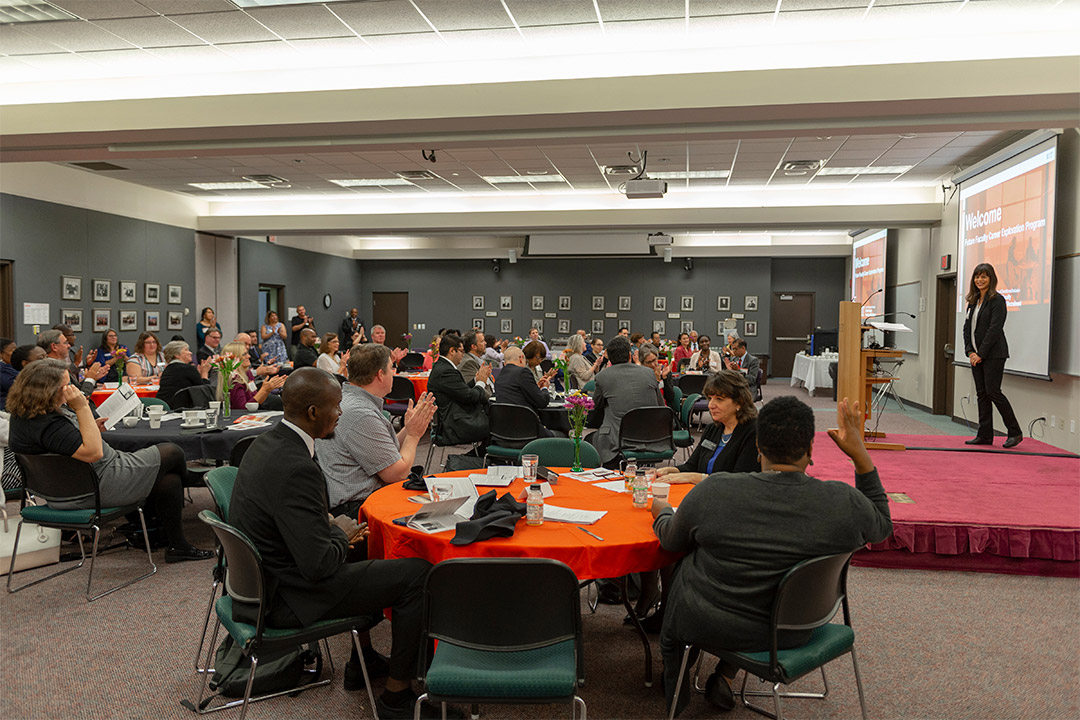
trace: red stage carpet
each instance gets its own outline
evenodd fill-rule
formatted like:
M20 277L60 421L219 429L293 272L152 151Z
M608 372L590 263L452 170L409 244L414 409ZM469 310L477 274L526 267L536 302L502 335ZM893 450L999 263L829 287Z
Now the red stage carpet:
M857 554L855 564L875 566L965 570L1080 577L1080 459L1073 457L1044 457L1003 452L965 452L911 449L904 451L871 450L886 492L907 494L913 503L889 502L895 530L893 536ZM818 478L853 483L852 465L823 432L817 434L810 473ZM913 435L890 435L886 440L911 447L964 449L966 437ZM1016 450L1060 454L1063 450L1027 438ZM1002 438L998 438L996 449L1000 451Z

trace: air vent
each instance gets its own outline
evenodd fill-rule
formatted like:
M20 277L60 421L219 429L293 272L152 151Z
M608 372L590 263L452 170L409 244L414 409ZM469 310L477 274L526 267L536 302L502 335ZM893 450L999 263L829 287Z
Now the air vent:
M122 167L108 162L98 161L92 162L84 162L70 163L71 165L93 171L107 171L128 170L128 168Z
M428 171L412 170L407 170L405 171L395 171L395 174L404 179L412 181L425 180L434 180L439 178L433 173Z
M808 172L818 170L824 162L820 160L798 160L785 162L781 169L786 172Z
M243 179L248 181L266 185L270 185L286 183L289 182L283 178L274 175L266 174L258 174L256 175L243 176Z
M613 176L626 175L636 175L640 173L641 169L638 165L614 165L605 167L605 174Z

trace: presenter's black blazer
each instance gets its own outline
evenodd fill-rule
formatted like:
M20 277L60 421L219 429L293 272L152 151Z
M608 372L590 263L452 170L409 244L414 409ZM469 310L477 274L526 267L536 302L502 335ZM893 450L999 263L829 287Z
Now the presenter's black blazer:
M982 308L974 322L974 330L972 334L972 321L976 305L969 303L963 328L964 347L965 357L976 351L981 359L1000 358L1009 358L1009 352L1004 330L1007 312L1006 300L1002 295L996 293L992 296L985 299Z

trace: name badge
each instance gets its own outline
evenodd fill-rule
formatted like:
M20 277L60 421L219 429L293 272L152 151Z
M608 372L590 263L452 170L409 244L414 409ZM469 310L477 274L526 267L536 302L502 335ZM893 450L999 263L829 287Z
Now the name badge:
M702 440L702 447L708 450L714 450L717 446L716 442L709 440Z

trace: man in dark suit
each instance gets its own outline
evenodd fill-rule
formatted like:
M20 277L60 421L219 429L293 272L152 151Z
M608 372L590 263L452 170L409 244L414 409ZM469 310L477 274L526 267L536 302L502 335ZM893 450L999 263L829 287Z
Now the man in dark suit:
M620 457L619 448L619 435L622 417L629 411L636 408L662 406L663 401L653 369L630 363L630 341L620 334L608 342L607 357L612 365L597 376L594 397L596 407L590 419L591 424L599 422L599 429L586 439L596 447L604 466L616 465ZM668 449L665 445L654 449L659 450ZM654 450L649 447L642 450Z
M484 361L484 354L487 347L485 334L471 329L463 337L463 348L465 352L462 360L457 368L466 384L474 380ZM494 390L494 386L490 379L484 385L490 396Z
M300 343L297 347L294 356L294 367L298 368L303 367L312 367L316 366L319 354L315 347L315 343L317 336L313 330L306 328L300 333Z
M487 405L490 393L486 386L488 380L491 376L491 367L482 363L473 378L466 382L457 368L464 358L463 338L455 334L449 333L442 337L439 347L439 358L434 364L429 374L428 389L434 394L438 410L439 434L447 444L464 444L486 441L488 434Z
M746 340L740 338L733 341L731 348L732 356L724 361L727 369L741 372L745 374L752 396L756 400L760 399L760 389L758 379L760 368L760 360L748 352Z
M280 424L257 439L246 454L237 476L231 500L230 522L250 539L261 555L269 604L265 623L270 627L305 627L324 619L379 614L387 607L392 607L392 648L385 691L376 701L382 718L412 717L413 693L409 681L415 676L421 632L423 583L431 564L421 559L374 560L346 563L350 545L366 537L366 526L358 526L353 516L328 516L326 483L314 453L314 439L332 437L340 412L341 386L329 373L313 368L300 368L290 374L282 390L284 416ZM237 620L250 620L251 610L237 603ZM365 648L365 656L379 665L375 652ZM359 672L359 663L349 663Z
M209 358L212 358L220 354L220 349L222 334L220 330L212 329L205 336L204 344L197 352L197 362L201 362Z
M364 326L358 315L358 309L353 307L350 312L343 320L338 333L341 353L352 347L354 335L359 334L358 342L363 342L364 330Z
M511 346L504 352L504 366L495 380L495 395L498 402L525 406L537 411L548 406L550 400L549 389L550 379L544 374L538 383L533 373L526 365L526 360L522 349L516 346ZM538 437L555 437L554 433L542 425L538 415L537 422Z

